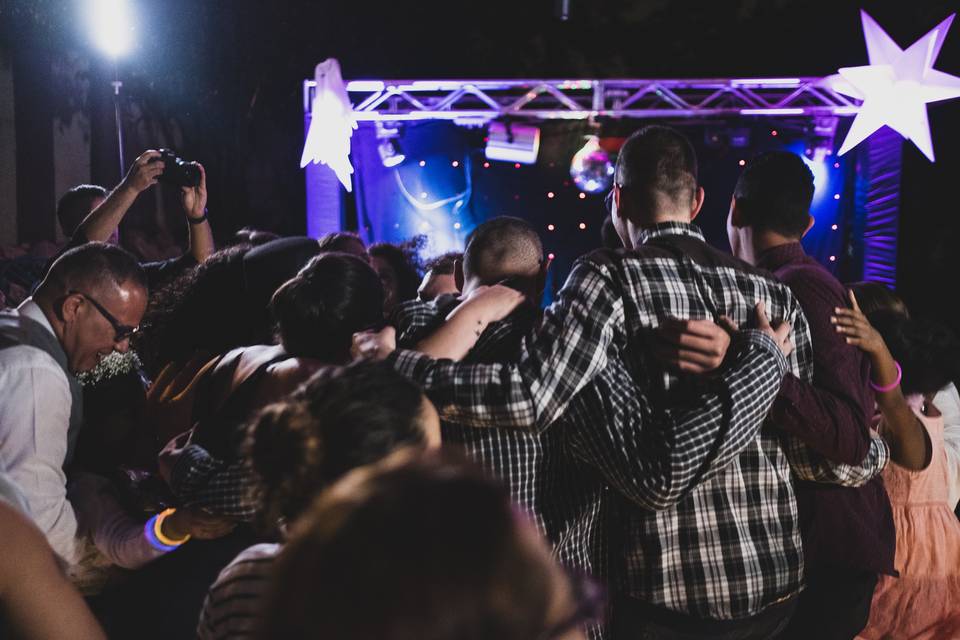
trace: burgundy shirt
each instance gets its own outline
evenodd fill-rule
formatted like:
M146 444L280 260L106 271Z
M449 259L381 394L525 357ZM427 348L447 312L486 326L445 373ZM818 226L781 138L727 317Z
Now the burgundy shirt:
M847 344L830 321L834 308L848 305L846 289L822 265L805 254L799 242L771 248L758 257L758 266L771 271L792 290L808 319L814 350L814 372L812 384L805 383L790 374L786 376L771 412L777 424L832 461L856 465L867 456L870 441L869 426L874 410L874 396L870 386L870 362L860 350ZM844 568L894 575L895 532L890 504L881 477L877 476L862 487L854 488L806 482L795 482L806 569L815 574L817 567Z

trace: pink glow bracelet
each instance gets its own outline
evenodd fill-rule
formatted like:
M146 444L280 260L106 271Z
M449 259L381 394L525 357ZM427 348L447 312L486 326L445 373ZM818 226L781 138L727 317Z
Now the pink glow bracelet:
M871 381L870 382L871 388L877 392L883 393L891 391L897 387L898 387L902 379L902 369L899 363L895 361L897 373L896 379L888 385L880 386Z

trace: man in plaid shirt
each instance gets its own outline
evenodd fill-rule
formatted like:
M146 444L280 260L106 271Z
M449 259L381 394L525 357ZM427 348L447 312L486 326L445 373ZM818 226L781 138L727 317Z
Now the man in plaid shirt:
M697 186L696 156L686 138L665 127L648 127L634 134L622 148L611 202L614 223L628 250L595 252L578 260L524 360L516 365L470 365L436 360L404 350L389 357L397 369L424 383L444 417L466 425L545 429L562 416L581 457L590 459L616 491L615 527L606 528L618 598L613 607L617 636L629 637L764 638L777 634L789 619L802 583L802 554L791 477L854 486L865 482L882 470L890 453L881 440L873 441L866 459L858 466L831 464L768 423L759 434L733 430L730 410L696 423L662 429L621 408L632 394L641 407L655 414L684 394L685 376L665 371L651 355L649 332L673 319L718 319L725 316L742 325L759 300L773 317L793 321L795 347L787 368L804 381L811 376L811 345L805 319L790 291L770 276L708 246L692 221L703 203L703 190ZM677 449L663 443L679 437L690 453L707 449L676 485L663 484ZM757 364L758 377L743 376L731 390L733 399L761 395L762 365ZM638 457L646 460L627 475L624 463ZM696 341L685 339L681 349L696 348ZM381 348L389 348L389 336L380 336Z

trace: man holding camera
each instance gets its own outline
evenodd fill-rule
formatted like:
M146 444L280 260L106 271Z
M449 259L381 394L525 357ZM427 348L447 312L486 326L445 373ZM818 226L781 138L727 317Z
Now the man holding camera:
M204 168L198 163L184 163L167 151L167 158L158 150L148 150L137 158L120 184L111 191L102 202L85 217L60 255L70 249L92 241L118 243L118 228L121 221L140 193L159 182L166 172L179 171L182 176L184 164L189 164L195 176L198 171L199 177L196 186L183 186L188 180L170 181L181 186L181 199L187 220L189 231L188 251L180 257L156 262L148 262L141 265L146 273L150 289L155 290L189 267L204 261L215 250L213 236L206 212L207 195Z

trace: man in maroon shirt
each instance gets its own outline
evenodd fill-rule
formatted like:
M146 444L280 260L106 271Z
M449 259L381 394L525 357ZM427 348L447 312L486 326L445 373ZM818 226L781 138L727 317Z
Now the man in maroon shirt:
M808 319L814 348L814 376L811 384L787 374L772 410L776 423L831 461L857 465L868 454L870 421L874 407L868 360L859 350L847 344L831 323L834 308L847 305L846 289L820 263L805 254L799 241L815 223L809 212L814 192L813 175L799 156L785 151L762 154L748 165L738 181L728 219L728 234L733 252L743 260L771 271L792 290ZM865 627L878 574L894 574L895 531L889 502L882 480L878 475L859 488L852 488L795 481L806 571L806 587L785 638L850 639Z

